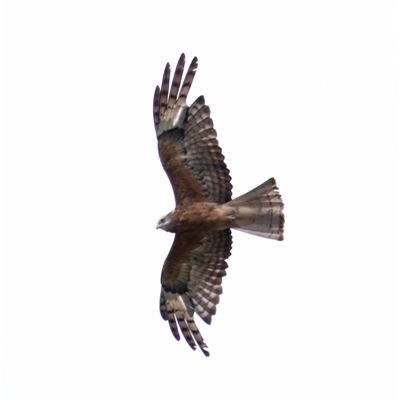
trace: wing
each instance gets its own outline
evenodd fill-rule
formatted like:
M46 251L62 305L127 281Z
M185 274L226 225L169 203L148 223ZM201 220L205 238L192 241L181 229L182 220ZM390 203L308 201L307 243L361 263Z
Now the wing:
M170 251L165 261L161 278L160 312L163 319L168 320L172 333L176 339L180 341L180 337L177 325L190 347L195 350L197 344L205 355L209 356L206 345L200 333L194 320L194 313L198 314L206 323L210 324L212 317L216 312L216 306L219 302L219 296L222 292L222 279L226 274L227 264L225 260L229 257L232 244L231 230L215 231L204 235L197 233L177 233Z
M197 66L196 56L191 63L181 88L181 83L185 61L185 57L183 53L179 60L175 71L170 90L169 89L170 67L168 63L164 71L161 88L157 87L155 91L153 107L154 122L158 140L159 156L173 188L176 204L181 204L187 201L205 201L210 200L222 204L231 200L231 178L223 156L217 140L217 134L213 126L209 107L205 105L204 97L200 96L189 108L185 101L194 78Z

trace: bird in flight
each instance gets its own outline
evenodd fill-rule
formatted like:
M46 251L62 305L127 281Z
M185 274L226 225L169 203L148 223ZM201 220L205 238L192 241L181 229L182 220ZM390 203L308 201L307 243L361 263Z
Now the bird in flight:
M157 86L154 94L153 111L154 123L158 141L158 148L160 160L173 188L176 206L174 210L159 220L157 227L169 232L175 233L173 244L163 266L161 277L160 312L163 319L167 320L174 337L180 341L179 329L190 347L195 350L197 344L205 355L210 356L205 343L193 317L195 313L209 325L216 312L216 306L222 293L222 278L226 275L227 263L232 245L231 228L258 236L276 240L283 240L284 217L283 212L284 205L273 177L249 192L233 200L231 178L219 145L208 107L203 96L198 97L191 106L187 106L186 99L195 75L198 61L196 57L192 60L182 83L185 60L185 54L180 56L170 87L170 66L167 62L163 75L161 88Z

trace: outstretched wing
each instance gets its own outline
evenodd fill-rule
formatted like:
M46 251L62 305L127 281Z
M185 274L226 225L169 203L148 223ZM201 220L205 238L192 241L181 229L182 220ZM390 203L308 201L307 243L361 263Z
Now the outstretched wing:
M177 65L172 82L171 88L169 90L170 66L166 65L163 76L161 89L157 86L154 96L153 110L154 122L158 140L159 156L173 188L176 204L178 205L188 201L205 201L210 200L222 204L231 200L231 178L223 156L217 140L217 135L210 117L210 109L205 104L204 96L200 96L189 108L185 101L194 78L197 66L197 58L193 58L181 88L181 83L185 61L185 57L182 53Z
M203 235L199 233L177 233L170 251L165 261L161 278L160 312L163 319L168 320L172 333L176 339L180 340L178 327L191 348L196 350L196 343L206 356L210 356L206 345L200 333L194 320L194 313L198 314L206 323L210 324L212 317L216 312L216 306L219 302L219 296L222 292L222 279L226 274L227 264L225 260L229 257L232 244L231 230L227 229L222 231L216 231Z

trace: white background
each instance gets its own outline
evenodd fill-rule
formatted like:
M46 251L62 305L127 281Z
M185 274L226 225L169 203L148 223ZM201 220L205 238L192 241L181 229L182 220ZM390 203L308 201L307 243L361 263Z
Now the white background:
M2 292L3 310L3 399L223 399L397 399L398 393L398 190L399 24L398 3L391 1L329 1L203 2L3 1L2 6L2 78L3 252ZM220 306L211 326L198 322L212 355L207 360L200 351L193 352L183 340L176 342L158 312L160 270L174 236L154 228L159 217L174 208L173 194L158 158L152 118L152 97L167 61L174 68L181 52L199 58L199 68L189 96L189 103L203 93L210 108L232 178L235 197L273 176L277 179L285 204L285 241L279 243L236 232Z

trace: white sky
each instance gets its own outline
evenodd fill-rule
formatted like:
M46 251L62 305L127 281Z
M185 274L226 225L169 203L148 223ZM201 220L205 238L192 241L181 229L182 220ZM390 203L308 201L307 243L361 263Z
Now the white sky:
M399 9L397 1L372 1L158 2L2 1L2 89L3 235L2 291L3 313L3 399L175 399L182 396L194 399L240 398L253 399L397 399L399 375L398 230L398 197ZM211 354L208 359L182 342L176 342L158 311L160 270L174 236L154 228L159 217L174 208L172 192L158 158L152 118L152 97L167 61L174 68L181 52L199 57L199 67L188 101L205 94L233 180L234 197L275 176L286 206L285 241L279 243L236 232L220 305L211 326L198 322Z

